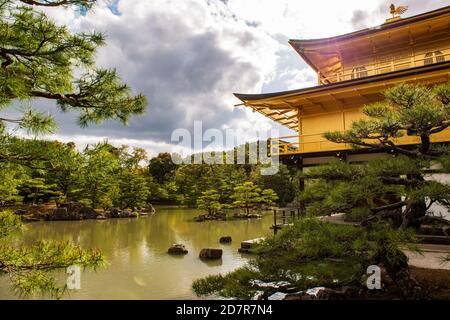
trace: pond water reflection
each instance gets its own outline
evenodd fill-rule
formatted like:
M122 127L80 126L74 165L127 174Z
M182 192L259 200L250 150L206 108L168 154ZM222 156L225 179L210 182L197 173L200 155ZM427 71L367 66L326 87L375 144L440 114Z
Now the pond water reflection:
M271 214L267 213L262 219L254 220L193 222L192 218L200 212L193 209L162 207L156 208L158 212L154 216L131 219L46 222L28 224L21 240L29 244L39 239L70 240L86 248L99 247L107 257L108 266L97 271L85 270L81 276L81 290L71 292L64 298L71 299L196 299L191 289L192 281L207 275L228 272L244 264L249 257L237 252L241 241L255 238L270 234ZM204 262L198 259L199 250L206 247L221 248L225 251L221 261ZM169 256L166 251L173 243L183 243L190 252L185 256ZM7 279L3 278L0 282L0 299L8 299L15 298L7 284ZM219 245L219 237L230 235L234 239L231 245ZM64 279L64 272L59 272L58 278Z

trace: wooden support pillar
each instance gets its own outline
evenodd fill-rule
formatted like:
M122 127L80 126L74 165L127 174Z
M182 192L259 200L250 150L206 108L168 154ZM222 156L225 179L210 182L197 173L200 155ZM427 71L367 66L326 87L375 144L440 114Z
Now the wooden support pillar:
M274 209L274 222L273 227L274 235L278 234L277 233L278 228L277 225L277 209Z
M299 206L300 204L299 212L297 213L301 216L304 216L306 212L305 208L305 204L304 201L300 201ZM305 182L304 178L300 177L299 178L299 191L302 192L305 190ZM297 162L297 170L301 172L303 172L303 160L301 157Z

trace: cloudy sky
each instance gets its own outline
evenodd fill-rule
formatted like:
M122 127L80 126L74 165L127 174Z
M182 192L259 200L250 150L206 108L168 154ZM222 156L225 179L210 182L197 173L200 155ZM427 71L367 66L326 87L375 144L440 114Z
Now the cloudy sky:
M233 105L239 103L231 93L261 93L313 86L316 82L315 75L288 44L288 39L295 38L303 39L327 37L342 34L383 23L389 16L390 1L378 0L316 0L312 1L294 0L112 0L103 2L94 10L83 15L74 10L52 9L47 12L59 23L68 25L74 32L98 30L106 34L108 44L98 51L98 64L103 67L115 67L123 79L132 86L135 91L145 93L150 103L146 116L133 118L127 127L111 122L85 129L77 127L74 115L59 113L55 107L50 108L60 124L59 132L51 137L66 141L75 141L81 145L101 141L107 137L111 143L143 147L153 156L159 152L176 150L170 142L171 133L178 128L192 129L194 120L203 120L203 128L232 129L279 129L281 134L291 134L260 115ZM450 4L449 0L403 0L396 5L409 5L409 10L404 17L435 9ZM48 102L36 101L37 108L48 108ZM252 139L242 134L241 140Z

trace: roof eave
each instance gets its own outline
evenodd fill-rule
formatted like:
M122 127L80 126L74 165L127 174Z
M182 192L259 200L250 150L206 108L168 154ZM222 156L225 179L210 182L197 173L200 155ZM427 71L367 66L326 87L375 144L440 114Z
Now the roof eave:
M356 36L360 36L368 34L380 32L385 30L395 28L410 23L417 22L437 16L445 14L450 13L450 5L445 7L444 7L431 11L420 14L399 20L393 22L385 23L381 25L364 29L341 35L326 38L312 39L290 39L289 41L290 45L295 44L300 47L305 47L313 45L325 45L334 43L351 38Z
M444 61L444 62L423 66L395 71L378 75L369 76L364 78L349 80L323 85L299 89L271 93L257 94L246 94L234 93L234 95L244 103L261 100L281 98L282 97L287 97L298 94L303 94L325 90L330 90L344 86L348 86L361 83L365 83L379 81L403 75L415 74L443 69L450 68L450 61Z

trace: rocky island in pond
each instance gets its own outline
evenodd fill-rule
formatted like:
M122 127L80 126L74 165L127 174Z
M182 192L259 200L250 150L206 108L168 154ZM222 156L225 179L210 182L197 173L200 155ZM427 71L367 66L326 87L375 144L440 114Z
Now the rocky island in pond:
M49 208L45 206L30 206L15 210L15 214L20 216L24 222L49 221L69 221L94 219L103 220L108 219L131 218L137 218L141 216L146 216L154 214L156 211L150 203L147 207L138 210L111 208L113 209L106 210L92 209L94 208L75 202L70 202L68 203L63 203L54 208Z

